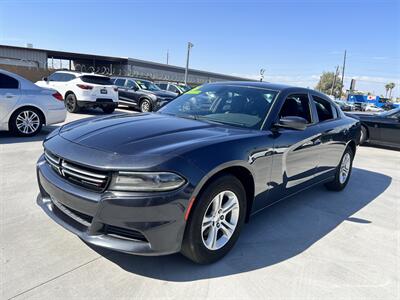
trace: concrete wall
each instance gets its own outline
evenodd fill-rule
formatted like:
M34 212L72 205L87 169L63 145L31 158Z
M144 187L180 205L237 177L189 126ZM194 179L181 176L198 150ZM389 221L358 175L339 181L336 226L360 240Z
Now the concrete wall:
M47 53L44 51L37 50L26 48L28 49L1 47L0 48L0 58L5 59L14 59L24 61L33 62L37 67L42 68L46 68L47 64Z

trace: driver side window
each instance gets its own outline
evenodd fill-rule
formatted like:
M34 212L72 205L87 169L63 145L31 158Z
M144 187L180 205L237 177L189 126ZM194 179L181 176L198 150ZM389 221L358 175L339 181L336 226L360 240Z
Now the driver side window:
M279 114L279 118L287 117L291 116L295 116L304 118L307 122L309 124L313 123L312 122L309 98L307 94L292 94L287 97L281 109Z

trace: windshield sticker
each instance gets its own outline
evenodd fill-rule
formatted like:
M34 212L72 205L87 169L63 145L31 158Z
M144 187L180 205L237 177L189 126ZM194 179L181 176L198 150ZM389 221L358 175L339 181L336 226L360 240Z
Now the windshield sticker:
M197 87L192 89L185 93L188 94L194 94L196 95L202 93L201 89L200 91L201 86L199 86Z

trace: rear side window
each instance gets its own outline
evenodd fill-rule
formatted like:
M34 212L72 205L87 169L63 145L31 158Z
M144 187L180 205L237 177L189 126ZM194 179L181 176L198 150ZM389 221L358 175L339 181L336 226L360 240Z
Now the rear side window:
M311 113L310 108L308 95L306 94L294 94L290 95L286 98L284 103L279 114L279 118L294 116L301 117L308 121L306 122L308 123L312 123Z
M19 85L19 83L16 79L6 75L0 73L0 89L18 89Z
M114 83L116 85L120 87L123 87L125 83L125 79L118 78L120 79L116 79Z
M113 85L113 84L112 80L108 77L97 76L91 75L85 75L80 77L83 82L87 83L103 85Z
M64 82L70 81L76 78L76 76L72 74L68 74L66 73L64 74L63 75L63 80L61 81L66 81Z
M333 113L332 106L330 102L317 96L312 96L313 100L315 104L319 120L321 122L329 120L334 119L336 114Z
M167 84L163 83L157 85L159 86L159 87L164 90L167 88Z

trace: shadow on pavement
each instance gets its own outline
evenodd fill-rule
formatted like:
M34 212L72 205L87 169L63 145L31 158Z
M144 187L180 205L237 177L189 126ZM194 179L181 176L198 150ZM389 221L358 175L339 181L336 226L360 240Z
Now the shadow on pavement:
M362 169L354 168L350 182L343 192L331 192L326 190L323 185L318 186L268 208L252 217L249 223L244 226L239 241L227 256L214 264L205 266L197 265L186 259L180 254L156 257L150 257L138 256L114 252L93 247L93 249L111 261L127 271L144 276L163 280L179 282L190 281L226 276L267 267L289 259L303 252L328 234L343 222L350 222L355 226L366 226L375 220L365 220L351 216L373 201L388 188L392 181L391 177Z
M52 131L59 127L60 126L54 125L50 126L44 126L41 131L41 132L36 135L37 136L29 137L23 137L15 136L10 133L6 131L1 131L0 134L0 145L3 144L7 144L26 143L39 141L43 141L48 134Z

